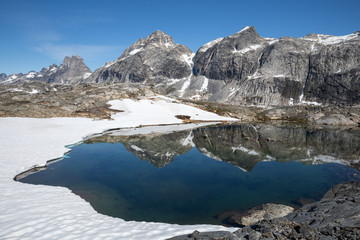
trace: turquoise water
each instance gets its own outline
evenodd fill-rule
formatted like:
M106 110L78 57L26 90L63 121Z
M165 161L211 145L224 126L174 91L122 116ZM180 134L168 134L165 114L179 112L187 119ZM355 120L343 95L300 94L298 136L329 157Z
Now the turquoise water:
M268 156L270 150L268 145L262 149L257 149L257 154L232 149L225 147L218 151L212 150L209 146L205 152L206 144L197 139L205 139L214 148L215 143L209 133L206 139L197 133L205 131L213 131L210 129L193 130L195 147L189 146L184 147L180 135L184 138L191 132L180 133L172 142L168 140L175 135L156 136L151 138L128 137L122 138L117 143L102 143L95 141L90 144L83 144L73 147L70 153L62 160L49 165L47 169L28 176L19 180L22 182L67 187L86 200L100 213L128 220L185 224L221 224L223 220L219 215L227 212L242 211L264 203L279 203L296 206L300 199L308 199L319 200L327 190L336 184L351 180L358 180L360 173L356 170L343 165L333 163L313 165L309 163L305 164L295 161L280 162L276 161L265 161L261 156ZM246 167L252 158L256 160L254 166L248 167L250 171L246 171L241 164L242 159L246 159ZM146 149L147 144L164 145L169 147L169 150L150 147ZM217 156L216 160L205 155L208 151ZM165 152L160 157L150 151ZM227 128L226 132L233 136L234 130ZM241 140L232 142L236 146L240 143L246 144ZM160 167L153 163L162 160ZM222 140L218 144L227 144ZM236 164L227 163L233 160ZM216 134L218 139L222 134ZM224 161L218 161L220 157Z

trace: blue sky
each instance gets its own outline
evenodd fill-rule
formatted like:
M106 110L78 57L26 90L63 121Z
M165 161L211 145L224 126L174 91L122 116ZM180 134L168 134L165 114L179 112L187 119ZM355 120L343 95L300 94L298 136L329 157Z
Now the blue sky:
M262 37L278 37L286 36L301 37L310 33L318 33L334 35L346 35L360 30L360 0L324 1L294 1L290 0L284 1L239 1L224 0L218 1L184 1L180 0L154 1L137 0L127 1L87 1L65 0L61 1L23 0L0 0L0 73L25 73L31 70L40 71L42 67L48 66L54 63L60 65L65 55L77 54L84 58L85 62L93 71L108 61L112 61L121 55L125 49L140 38L144 38L156 30L161 30L173 37L176 43L180 43L185 45L195 52L202 45L217 38L233 34L246 26L254 26Z

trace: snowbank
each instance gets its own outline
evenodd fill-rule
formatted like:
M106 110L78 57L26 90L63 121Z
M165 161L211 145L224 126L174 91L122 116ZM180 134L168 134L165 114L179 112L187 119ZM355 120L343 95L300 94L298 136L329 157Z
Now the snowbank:
M171 224L138 222L127 222L123 220L99 214L86 202L67 188L26 184L14 181L12 177L34 165L44 165L48 160L60 157L69 150L64 146L81 141L85 136L113 128L132 127L141 125L181 123L174 115L189 115L192 119L221 121L234 119L223 117L178 103L173 103L167 99L159 99L134 101L129 99L121 101L111 101L113 108L125 111L113 115L113 120L102 120L98 121L82 118L58 118L42 119L20 118L0 118L0 161L1 165L0 172L0 239L164 239L172 236L189 233L196 229L202 231L225 230L236 230L214 225L203 225L183 226Z

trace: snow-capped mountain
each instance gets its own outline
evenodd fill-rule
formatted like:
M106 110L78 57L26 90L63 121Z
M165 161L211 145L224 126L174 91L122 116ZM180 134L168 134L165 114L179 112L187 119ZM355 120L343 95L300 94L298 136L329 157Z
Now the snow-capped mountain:
M12 84L30 81L40 81L48 83L71 84L77 83L85 79L91 75L91 71L85 64L82 58L74 54L71 58L66 56L62 64L58 66L54 64L48 67L44 68L39 72L31 71L25 74L20 73L18 74L11 74L7 77L5 73L0 75L0 84Z

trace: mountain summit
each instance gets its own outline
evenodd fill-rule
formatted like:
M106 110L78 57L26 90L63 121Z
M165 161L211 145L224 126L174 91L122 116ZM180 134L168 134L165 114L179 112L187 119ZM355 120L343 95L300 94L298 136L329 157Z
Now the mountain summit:
M193 54L191 50L184 45L176 44L170 36L160 31L156 31L144 39L140 39L124 51L124 52L119 58L112 62L108 62L102 67L96 70L89 79L92 82L98 83L107 82L146 82L150 84L158 82L164 79L181 79L190 76L192 67L191 60Z

